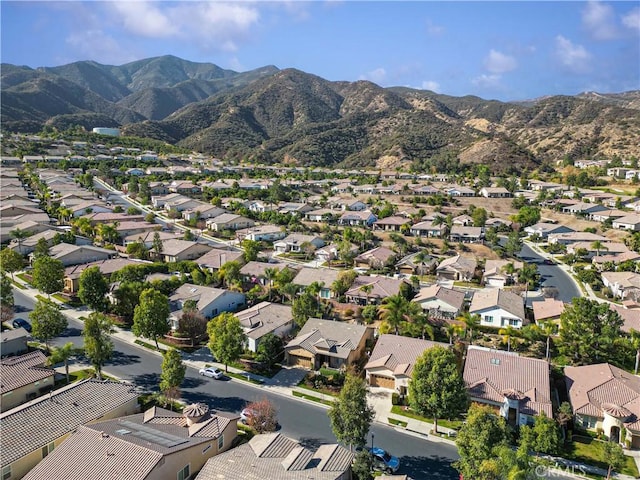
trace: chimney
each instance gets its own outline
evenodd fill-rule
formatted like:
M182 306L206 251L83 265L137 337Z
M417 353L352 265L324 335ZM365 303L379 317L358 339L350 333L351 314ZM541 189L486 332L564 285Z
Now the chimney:
M197 423L208 414L209 408L206 404L200 403L194 403L184 408L183 413L186 419L187 427L189 427Z

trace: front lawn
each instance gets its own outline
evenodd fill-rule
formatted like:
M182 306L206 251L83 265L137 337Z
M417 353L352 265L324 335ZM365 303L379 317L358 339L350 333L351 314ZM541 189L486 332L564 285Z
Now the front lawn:
M565 458L586 464L598 467L606 470L608 467L603 461L602 446L603 442L589 437L574 435L572 443L568 445L562 455ZM629 475L636 478L640 475L634 459L629 456L625 456L625 464L618 473Z
M392 413L400 415L428 423L433 425L433 419L424 417L416 413L409 408L398 405L393 405L391 411ZM454 430L460 429L464 421L462 418L458 418L453 420L443 419L438 419L438 427L448 428Z

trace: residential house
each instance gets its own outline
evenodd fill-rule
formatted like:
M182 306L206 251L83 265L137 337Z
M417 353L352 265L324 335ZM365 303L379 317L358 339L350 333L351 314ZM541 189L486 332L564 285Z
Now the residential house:
M152 407L145 412L79 427L24 478L28 480L47 480L61 478L81 478L85 480L102 480L106 477L133 480L164 480L170 478L181 480L189 479L202 468L207 460L231 448L237 435L237 415L210 412L207 404L190 404L180 413L156 407Z
M360 200L350 199L340 200L336 202L336 206L340 208L345 211L363 211L367 209L368 205Z
M441 190L431 185L423 185L421 186L419 185L411 188L411 192L415 195L426 196L436 195L442 192Z
M602 222L610 221L612 222L620 218L628 216L629 212L616 209L610 209L594 213L590 215L589 219L593 221Z
M189 283L185 283L174 291L174 293L169 297L169 301L171 309L170 322L173 330L177 330L179 322L184 308L184 304L188 301L194 301L196 304L196 308L205 318L210 319L215 317L223 312L234 312L245 305L245 297L244 293L237 292L223 289L197 285Z
M131 414L138 411L138 393L132 385L118 382L87 379L55 390L45 397L41 397L2 413L0 419L2 430L0 437L0 465L2 469L3 478L13 480L22 478L49 454L54 452L69 435L81 425Z
M86 201L70 207L69 208L74 218L77 218L88 213L109 213L113 211L113 209L104 203L97 201Z
M421 237L430 237L441 238L445 233L447 229L447 225L444 223L434 224L433 221L423 221L418 223L411 226L409 231L412 236Z
M79 264L102 261L113 258L118 256L116 252L112 250L97 247L89 245L74 245L66 243L61 243L51 247L49 251L50 256L61 261L65 267Z
M244 205L249 211L257 213L263 213L275 210L275 206L272 204L268 204L260 200L252 200L244 203L246 204Z
M533 310L534 319L537 325L541 325L542 323L549 322L559 323L560 317L565 308L564 302L553 298L545 298L541 300L532 301L531 305Z
M476 194L474 189L467 187L463 186L454 185L443 189L443 190L447 195L454 197L474 197Z
M438 259L435 257L427 254L423 251L419 251L407 255L398 261L395 265L396 268L399 273L411 275L418 275L420 276L434 273L438 263Z
M527 357L522 357L512 352L499 351L476 346L469 346L464 367L463 378L469 392L471 401L489 405L495 407L511 426L533 424L535 417L543 413L549 418L553 418L550 381L550 369L548 361Z
M452 225L467 226L473 226L474 222L472 217L466 214L462 214L452 218Z
M481 242L484 237L484 227L478 227L453 225L449 234L449 238L452 242L473 243L477 243Z
M236 214L226 213L213 218L208 219L206 223L208 229L219 232L225 230L230 230L234 231L255 226L255 222L251 219Z
M566 233L556 233L548 235L548 242L552 244L558 243L559 244L566 245L577 242L588 242L592 243L596 241L607 242L610 240L606 237L601 235L588 232L568 232Z
M611 303L609 308L617 313L618 313L623 320L623 324L620 329L628 335L631 331L631 330L640 331L640 298L639 301L624 301L622 306Z
M596 255L592 257L592 262L600 271L607 262L620 263L628 261L639 262L640 260L640 254L630 250L625 251L625 252L609 254L607 251L601 251L601 255Z
M511 229L513 226L513 222L507 219L497 217L493 217L486 220L485 225L485 229L494 228L500 229L501 228L506 228Z
M485 265L482 281L485 286L502 288L515 282L517 278L517 273L523 266L523 262L517 261L487 259ZM508 273L510 266L513 270L513 273Z
M429 314L429 318L433 320L453 320L457 318L463 309L465 301L465 293L457 290L440 285L435 284L427 287L422 287L412 301L419 304L423 310Z
M345 294L347 302L363 306L374 304L381 304L384 299L390 296L397 295L401 292L401 286L404 284L409 285L405 280L381 276L370 276L362 275L355 278L351 287Z
M627 298L635 297L640 294L640 274L632 272L602 272L601 275L602 280L605 287L610 288L613 295L623 300Z
M241 264L244 264L244 255L242 251L217 248L212 248L211 250L195 260L195 261L202 269L206 269L212 272L219 270L221 266L228 262L235 261Z
M506 188L502 187L484 187L480 189L479 194L484 197L489 198L509 198L513 196Z
M181 196L174 200L168 201L164 204L164 210L167 212L176 212L195 211L204 206L208 208L208 204L196 199L193 199L189 197L185 197L179 194L175 194Z
M330 262L340 257L340 245L333 243L322 247L314 252L315 258L317 264L322 264L327 263L330 267ZM358 250L359 250L357 246L349 243L348 249L349 253L353 255L357 254Z
M0 345L2 345L0 355L3 357L19 355L27 353L29 348L27 344L28 333L23 327L18 328L8 329L0 332Z
M8 247L24 255L28 255L34 252L38 243L41 239L44 240L49 247L53 246L55 241L61 234L66 233L62 230L59 230L54 227L40 232L20 240L13 238ZM92 245L93 241L87 237L76 236L76 245Z
M369 210L363 210L361 211L346 211L342 214L338 220L338 224L344 226L360 226L369 227L377 220L377 216Z
M398 232L403 230L403 228L409 230L409 226L411 225L411 220L407 218L399 216L391 216L377 220L373 224L373 230L393 231Z
M281 240L274 242L274 249L276 253L303 252L302 246L305 244L311 244L315 249L323 247L325 244L324 240L318 236L293 233Z
M169 191L172 192L187 195L197 195L202 193L202 189L199 185L194 184L190 181L172 181L169 185Z
M358 362L363 356L367 343L373 340L374 329L366 326L336 321L310 318L301 329L297 336L285 346L285 353L286 363L291 366L299 366L315 370L325 366L336 369L348 367Z
M154 209L164 209L167 203L170 203L176 200L180 199L189 198L177 193L170 193L170 194L158 196L151 196L151 202Z
M585 258L590 259L596 256L601 255L605 253L611 256L615 256L623 254L629 251L628 247L624 243L618 242L603 242L601 247L598 249L594 248L594 242L577 242L567 245L567 253L571 254L586 253Z
M148 265L152 262L122 258L114 258L93 262L80 264L67 267L64 273L64 292L72 294L77 294L79 287L79 280L83 271L91 267L97 267L108 282L112 274L129 265Z
M145 216L141 214L131 215L124 213L102 212L98 213L96 212L83 215L82 218L87 218L90 222L92 226L102 223L107 223L111 224L117 222L123 223L126 222L140 222L144 221Z
M39 350L17 356L5 357L0 360L0 375L2 379L0 387L0 393L2 400L0 404L0 412L4 412L36 398L53 389L55 370L44 367L47 357ZM4 344L1 352L5 355ZM10 338L3 335L3 340Z
M341 211L328 208L322 208L314 210L305 213L305 218L307 221L318 222L322 222L329 223L334 221L337 216L341 214Z
M612 224L614 228L631 231L640 231L640 214L631 214L613 220Z
M381 247L376 247L361 254L355 257L354 261L356 267L376 269L380 269L392 265L397 255L395 251L382 245Z
M524 299L519 295L511 291L498 288L485 288L474 293L469 309L470 314L476 314L480 316L480 325L497 328L502 328L510 326L516 329L521 329L525 322Z
M240 275L241 273L243 283L256 284L266 286L268 282L265 271L268 269L273 269L280 270L287 269L296 272L300 269L300 266L295 264L263 262L255 261L250 261L240 269Z
M351 480L351 467L355 454L337 444L320 445L314 451L279 433L268 433L253 436L249 441L236 447L232 451L210 458L195 479L198 480L263 480L267 479L290 480L312 479L317 480Z
M158 231L162 228L159 224L143 221L128 220L115 224L115 228L120 238L123 238L132 235L139 235L146 232L151 232Z
M173 239L162 240L162 252L156 252L154 248L150 248L150 253L153 258L160 259L165 262L170 263L187 260L194 260L209 252L213 248L208 244L172 238Z
M297 216L302 216L306 213L313 210L312 206L305 203L293 202L282 202L278 204L278 213L283 214L291 214Z
M34 214L42 214L44 211L37 206L21 205L20 206L12 204L3 204L0 208L0 217L4 219L5 218L15 217L24 215L28 216Z
M51 225L45 223L41 223L30 220L15 224L10 223L5 225L4 218L0 216L2 223L0 223L0 243L6 243L14 238L12 232L16 230L20 230L29 233L31 236L51 229Z
M196 221L198 220L214 218L228 212L225 209L208 204L202 202L202 204L194 208L187 210L182 210L182 218L188 221Z
M448 344L390 334L380 335L365 367L367 383L372 387L381 387L395 391L402 395L407 395L408 386L412 376L414 366L417 360L427 350L436 346L450 348Z
M320 284L320 290L318 294L320 298L328 299L336 297L333 287L333 283L340 277L340 271L324 268L318 268L302 267L291 282L302 287L307 287L314 283Z
M292 310L292 306L263 301L247 309L238 312L234 315L239 319L247 339L247 349L256 353L260 342L264 336L271 333L280 337L284 337L292 331L294 324Z
M573 410L575 426L594 432L601 430L610 441L625 444L634 449L640 448L640 378L612 365L605 363L573 367L565 367L564 372L568 396Z
M581 216L587 218L589 218L592 214L608 210L607 208L600 204L596 204L583 202L579 202L573 204L562 207L562 213L566 213Z
M575 231L571 228L561 224L555 224L551 223L539 222L534 225L528 226L524 228L524 231L527 235L529 237L537 235L542 239L547 239L549 235L553 234L566 233L570 233Z
M437 276L441 279L459 281L471 281L474 277L477 264L475 257L469 256L457 255L442 260L436 269Z
M249 240L256 241L273 242L285 238L287 235L286 229L278 225L267 224L263 225L258 225L244 229L236 230L236 237L240 242L246 239Z

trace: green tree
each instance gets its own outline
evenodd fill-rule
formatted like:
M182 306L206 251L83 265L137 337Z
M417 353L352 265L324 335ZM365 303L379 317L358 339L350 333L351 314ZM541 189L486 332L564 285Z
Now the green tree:
M357 276L357 273L353 270L347 270L339 273L338 278L332 283L331 288L335 292L336 296L340 297L344 295L351 287Z
M64 264L59 260L48 256L44 256L35 260L33 264L32 277L32 283L39 290L49 296L53 293L62 291L64 287Z
M87 318L84 323L83 335L84 339L85 353L95 370L98 379L102 381L102 368L107 361L112 358L114 345L109 334L112 332L112 323L106 315L98 312L93 312Z
M560 429L558 423L552 418L547 417L543 412L536 416L535 419L533 428L534 442L534 450L541 453L553 455L559 454L562 447L562 438Z
M32 235L31 233L25 230L19 228L10 231L10 236L16 240L18 244L18 251L20 255L25 255L22 247L25 239Z
M179 399L179 388L184 379L186 371L186 366L183 362L179 351L173 348L169 348L163 355L159 388L170 402L171 406L173 400Z
M132 331L136 336L140 336L154 340L158 350L159 348L157 338L168 333L170 329L168 320L170 313L168 298L169 297L151 288L142 291L139 303L134 310Z
M629 341L632 347L636 352L635 356L634 375L637 375L640 361L640 332L632 328L631 327L629 334Z
M13 285L11 281L3 271L0 275L0 305L4 306L13 307L14 305Z
M106 300L105 296L109 289L109 284L102 274L98 265L84 269L79 278L79 285L78 296L83 303L93 310L103 310L106 305Z
M302 328L309 318L314 317L319 315L320 305L317 297L314 293L307 289L292 301L292 313L294 321L298 327Z
M472 216L474 226L477 227L484 227L488 217L488 215L485 209L483 208L475 208L472 213L471 218Z
M465 336L469 336L470 344L473 344L474 334L479 328L481 319L479 314L472 314L466 310L458 319L458 320L462 321L465 327Z
M621 469L625 462L625 457L621 446L614 442L602 442L602 459L608 467L606 480L610 479L613 472Z
M399 327L403 321L409 321L410 303L404 296L397 294L385 298L382 304L379 308L379 313L380 319L386 322L390 327L394 329L396 335L399 335Z
M523 228L533 225L539 222L541 217L541 212L539 207L533 206L524 206L519 209L517 214L512 219L519 224Z
M144 285L142 282L130 281L122 281L114 293L115 303L114 310L116 314L124 318L128 322L132 322L135 308L139 303L140 295L144 289Z
M453 465L462 475L465 479L482 480L497 480L502 478L491 473L492 468L488 468L487 463L496 459L496 450L505 447L509 448L508 441L509 436L507 424L504 418L495 414L494 410L488 406L472 405L469 410L466 423L464 423L458 432L456 443L460 458Z
M260 341L257 350L256 359L264 364L270 371L278 361L282 361L284 353L284 344L282 338L272 333L267 333Z
M159 232L155 231L154 234L153 238L152 247L154 251L156 254L160 254L163 252L163 248L164 248L162 240L161 240Z
M362 449L356 453L352 467L352 474L354 480L371 480L372 476L371 473L373 469L373 457L371 453L366 449Z
M245 262L254 261L258 258L258 254L260 253L261 249L261 244L260 242L248 239L242 240L243 256Z
M434 419L434 431L438 433L438 418L454 418L468 409L469 399L464 381L458 369L456 357L451 349L436 346L425 351L416 361L409 386L409 400L412 409L420 415Z
M24 267L24 260L21 254L14 250L10 248L5 248L0 251L0 266L3 272L9 273L14 278L13 273L20 270Z
M208 322L207 331L209 338L208 346L212 354L217 360L225 365L225 371L228 371L228 364L238 360L244 349L246 338L239 320L234 314L228 312L224 312Z
M219 277L224 284L224 285L228 287L233 284L238 282L240 279L240 272L241 266L239 262L235 261L230 261L223 264L220 268L218 272Z
M508 257L513 257L521 251L523 244L522 240L519 235L518 231L512 231L508 236L504 246L504 250Z
M46 239L44 238L40 238L36 243L35 248L33 254L33 258L36 259L40 257L47 256L49 256L49 249L50 251L49 245Z
M68 324L67 320L56 305L46 300L38 300L33 310L29 315L31 321L32 329L31 333L33 337L44 342L48 352L49 350L48 341L58 336L66 329Z
M620 329L624 321L617 312L611 309L607 303L602 303L583 297L576 297L564 310L560 317L559 343L558 348L561 354L565 355L573 365L585 365L602 362L615 363L618 354L617 341L620 337Z
M67 384L70 382L69 369L69 361L76 353L76 351L73 342L69 342L64 345L60 347L54 348L49 357L47 361L48 365L54 365L60 363L64 363Z
M366 439L374 416L374 411L367 403L367 388L364 380L352 374L347 374L344 385L339 395L332 404L328 412L333 432L339 442L349 446L352 451L354 447L364 447L366 443Z
M131 258L147 260L149 256L148 250L143 242L141 240L129 244L126 248L126 252Z

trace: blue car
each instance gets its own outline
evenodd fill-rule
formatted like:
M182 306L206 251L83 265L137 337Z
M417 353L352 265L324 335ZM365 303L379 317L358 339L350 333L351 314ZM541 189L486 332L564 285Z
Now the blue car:
M391 455L382 448L375 447L369 450L373 457L374 469L378 470L382 470L388 473L395 473L398 471L400 464L399 459L396 457Z
M31 324L21 318L17 318L13 320L12 324L13 328L18 328L22 327L23 328L28 332L30 333L32 330Z

